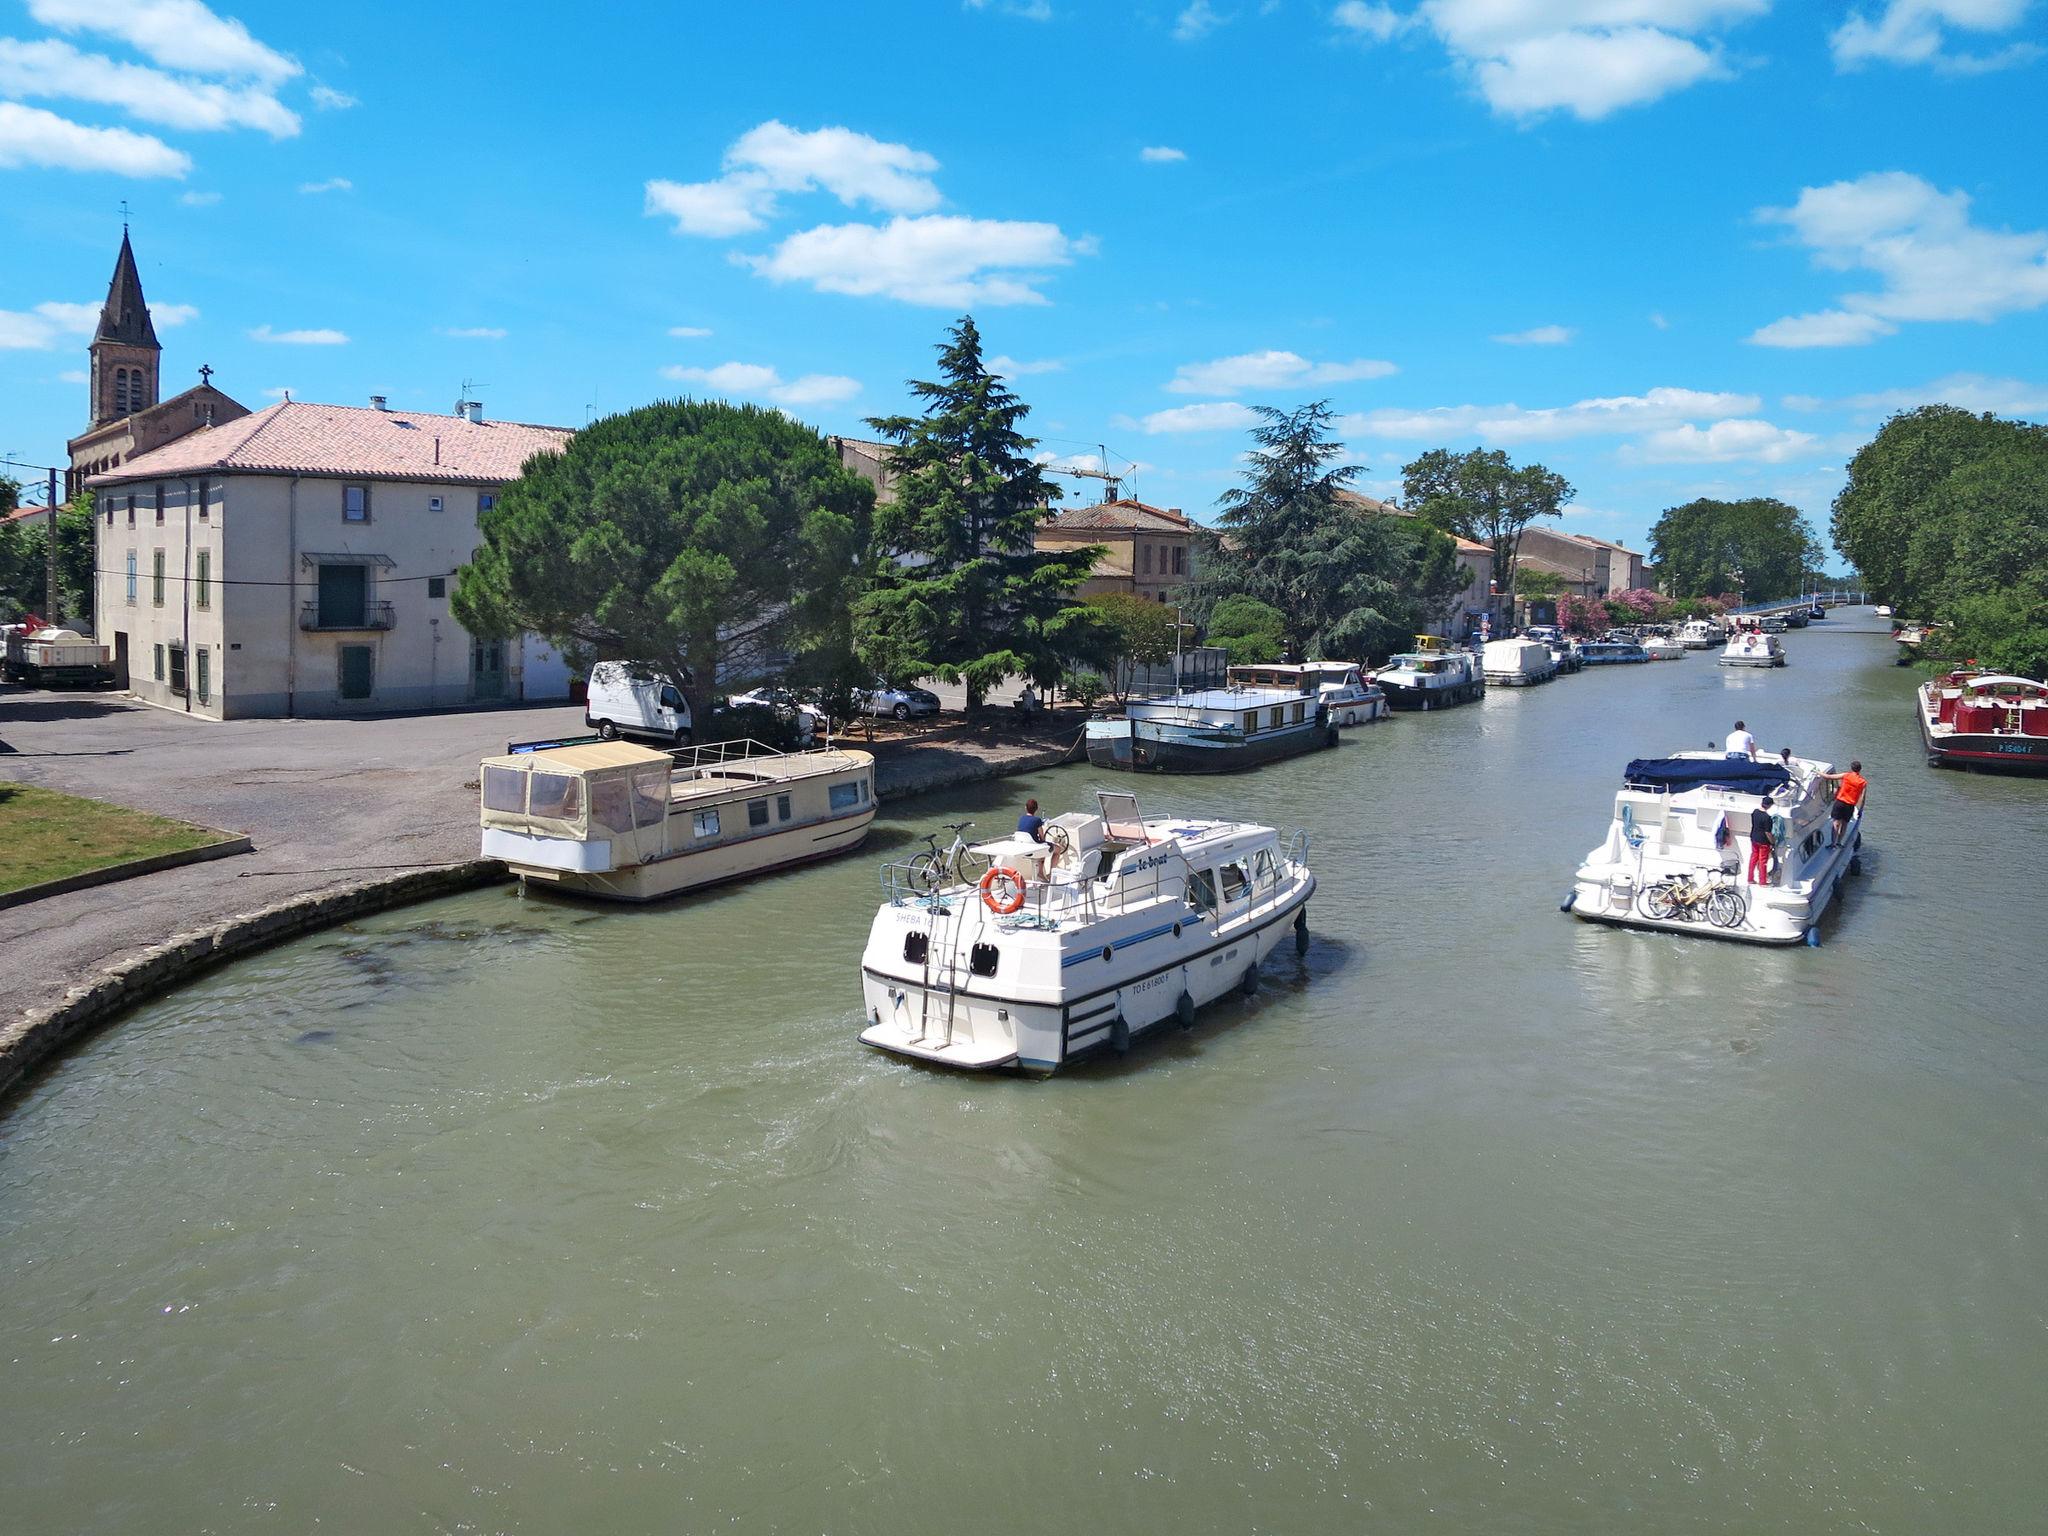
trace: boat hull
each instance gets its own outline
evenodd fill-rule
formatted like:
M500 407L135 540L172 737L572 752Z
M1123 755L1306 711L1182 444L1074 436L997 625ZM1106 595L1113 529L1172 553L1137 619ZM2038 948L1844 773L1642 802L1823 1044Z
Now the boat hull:
M1399 711L1424 711L1447 708L1472 701L1483 694L1483 684L1474 681L1440 688L1416 688L1389 682L1382 678L1380 684L1392 709Z
M1093 765L1114 770L1194 774L1234 772L1337 745L1336 726L1309 721L1259 733L1249 738L1226 732L1200 732L1183 727L1161 727L1141 721L1091 721L1087 730L1087 756Z
M816 822L697 852L686 852L612 871L568 871L507 863L528 889L541 889L605 901L640 903L660 900L818 861L856 850L865 840L876 812L872 802L856 814L823 823Z
M2048 738L1992 733L1937 733L1923 708L1918 713L1920 729L1930 766L1966 768L1984 771L2036 776L2048 775Z
M1592 866L1581 867L1568 908L1576 919L1610 926L1669 932L1755 945L1784 946L1806 942L1860 855L1862 843L1859 815L1844 841L1814 873L1811 889L1804 894L1782 887L1741 885L1746 908L1741 925L1724 929L1703 918L1654 918L1643 911L1636 886L1589 874Z
M1295 943L1294 932L1317 886L1305 868L1282 897L1258 912L1213 932L1206 923L1151 921L1106 943L1103 954L1077 953L1062 966L1057 996L998 991L992 983L966 986L928 985L920 976L863 964L863 998L868 1024L859 1037L864 1044L905 1058L970 1071L1013 1070L1042 1077L1092 1056L1126 1051L1135 1039L1180 1021L1183 994L1196 1012L1246 988L1264 960Z

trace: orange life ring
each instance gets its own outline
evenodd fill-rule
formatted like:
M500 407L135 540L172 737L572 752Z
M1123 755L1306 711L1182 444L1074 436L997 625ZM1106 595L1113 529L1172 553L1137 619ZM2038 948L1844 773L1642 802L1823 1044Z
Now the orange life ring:
M1025 881L1017 871L998 865L990 868L978 883L984 904L997 915L1010 915L1020 910L1025 900ZM996 888L1000 880L1008 891L1007 897L998 896Z

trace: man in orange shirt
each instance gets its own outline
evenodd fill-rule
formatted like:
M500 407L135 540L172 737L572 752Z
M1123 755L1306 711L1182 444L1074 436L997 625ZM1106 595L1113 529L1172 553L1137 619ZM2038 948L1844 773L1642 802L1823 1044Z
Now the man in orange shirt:
M1821 774L1816 777L1836 784L1836 797L1831 808L1832 832L1830 847L1839 847L1848 823L1862 803L1868 788L1868 781L1862 774L1860 761L1853 760L1845 773Z

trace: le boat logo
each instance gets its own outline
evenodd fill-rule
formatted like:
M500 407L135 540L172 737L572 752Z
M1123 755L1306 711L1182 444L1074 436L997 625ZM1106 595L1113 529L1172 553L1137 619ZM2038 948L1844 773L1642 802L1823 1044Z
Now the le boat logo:
M1126 867L1128 873L1138 873L1160 867L1170 862L1172 855L1167 853L1161 853L1146 857Z

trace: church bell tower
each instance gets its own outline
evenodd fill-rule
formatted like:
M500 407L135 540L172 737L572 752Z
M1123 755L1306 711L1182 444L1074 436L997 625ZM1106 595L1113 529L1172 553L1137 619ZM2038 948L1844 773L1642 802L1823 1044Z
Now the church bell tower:
M91 360L91 428L96 428L146 409L158 402L161 351L144 298L126 226L98 329L89 348Z

